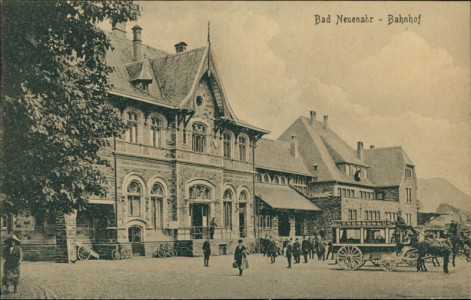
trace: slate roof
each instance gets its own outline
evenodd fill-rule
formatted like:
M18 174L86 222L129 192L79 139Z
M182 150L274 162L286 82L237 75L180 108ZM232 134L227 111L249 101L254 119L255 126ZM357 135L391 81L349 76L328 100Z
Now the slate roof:
M367 163L358 159L356 155L356 151L352 148L333 131L329 128L324 128L322 122L315 121L312 125L309 119L304 117L299 117L279 138L279 140L289 141L292 134L297 135L299 153L307 169L318 182L334 181L365 186L372 186L371 180L363 178L360 182L355 181L353 177L345 175L337 166L340 162L367 168L369 167ZM313 169L312 165L317 165L317 170Z
M300 157L298 153L297 159L290 153L290 143L280 140L261 139L256 143L255 158L255 164L256 168L268 169L282 172L299 174L307 176L311 176Z
M364 160L370 165L369 176L370 180L377 186L399 186L405 174L405 169L406 165L414 166L410 159L400 145L396 147L365 149L364 152Z
M112 88L108 93L156 104L171 108L178 109L184 107L192 110L194 93L197 82L202 75L209 69L212 75L211 83L217 103L224 111L224 117L243 127L265 133L270 132L251 125L238 119L235 115L226 99L214 59L208 46L172 54L142 44L142 61L133 61L133 42L126 38L121 38L113 32L106 32L114 48L108 51L106 58L108 65L114 68L109 78ZM142 80L148 82L148 91L141 90L131 83L136 80Z
M256 196L263 200L265 202L272 207L278 209L304 210L311 211L320 211L321 209L313 203L306 197L292 187L287 185L278 185L267 183L255 183L255 190Z

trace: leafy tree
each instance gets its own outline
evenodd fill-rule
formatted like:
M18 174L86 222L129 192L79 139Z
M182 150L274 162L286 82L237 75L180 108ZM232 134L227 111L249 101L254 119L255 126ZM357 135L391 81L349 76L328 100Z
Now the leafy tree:
M116 109L108 100L107 91L110 87L108 76L112 69L106 64L105 55L111 46L106 34L95 25L109 19L116 23L134 20L140 15L139 6L131 1L7 1L3 3L2 30L2 63L4 111L2 186L4 212L16 214L29 210L36 214L70 213L74 209L83 209L91 195L102 196L106 194L106 178L102 168L110 162L100 156L100 149L108 145L111 137L120 136L125 127Z

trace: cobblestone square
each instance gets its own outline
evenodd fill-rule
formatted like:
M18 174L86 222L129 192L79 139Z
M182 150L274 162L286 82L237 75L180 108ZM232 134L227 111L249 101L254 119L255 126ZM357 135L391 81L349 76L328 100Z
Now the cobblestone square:
M457 267L451 267L450 274L444 274L441 268L429 266L429 272L417 273L413 267L399 267L395 272L385 272L376 267L365 265L362 269L355 271L345 271L328 261L311 260L307 263L294 264L291 269L286 269L287 263L285 257L278 257L275 264L270 264L269 259L259 254L250 256L250 266L240 278L237 269L232 269L232 256L211 256L209 268L203 267L203 259L199 257L192 258L182 257L162 259L138 258L121 261L93 260L78 262L74 264L63 264L44 262L22 262L22 285L17 298L58 298L62 299L81 298L121 299L128 298L142 299L157 298L418 298L467 298L471 297L469 276L471 265L463 260L458 261ZM7 295L2 298L16 298L12 295ZM28 296L29 290L37 292Z

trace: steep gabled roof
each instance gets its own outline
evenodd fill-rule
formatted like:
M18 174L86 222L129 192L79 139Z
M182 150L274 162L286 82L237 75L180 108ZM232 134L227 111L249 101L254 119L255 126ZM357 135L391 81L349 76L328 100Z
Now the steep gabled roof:
M367 164L356 157L356 151L354 150L334 132L330 128L325 128L321 122L314 121L312 125L309 119L300 116L279 138L279 140L289 141L291 134L297 134L299 152L305 165L311 174L319 181L334 181L359 185L370 186L373 184L367 179L363 179L359 182L355 181L353 176L347 176L338 168L337 164L345 163L368 168ZM314 170L313 165L317 165L317 170Z
M403 179L406 165L413 166L413 164L400 145L396 147L368 149L364 150L364 157L366 162L370 165L369 176L370 180L377 186L399 186Z
M109 78L112 88L108 93L156 104L175 109L185 108L194 111L194 99L198 82L207 74L216 102L217 108L221 113L218 117L242 127L263 133L270 132L251 125L238 119L227 100L217 66L209 46L172 54L161 51L145 45L141 45L143 59L139 61L133 61L133 42L127 38L119 37L113 33L108 32L107 35L110 39L114 49L109 51L106 57L108 65L114 68ZM132 82L140 80L149 83L147 90L137 88Z
M160 90L166 99L178 107L190 92L196 79L199 68L202 63L206 48L203 47L175 54L165 56L152 61L152 67L154 72L157 76Z
M267 169L288 173L292 173L307 176L311 176L299 155L299 153L296 159L290 152L290 143L280 140L261 139L256 143L255 160L255 164L256 168Z

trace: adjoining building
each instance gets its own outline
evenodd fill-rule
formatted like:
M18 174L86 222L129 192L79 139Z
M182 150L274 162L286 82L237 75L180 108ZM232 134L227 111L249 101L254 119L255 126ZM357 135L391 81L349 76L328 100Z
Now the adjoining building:
M289 142L294 134L297 138L299 154L312 177L307 189L309 197L322 211L321 226L329 228L333 220L396 220L399 212L407 223L415 226L417 222L417 187L415 171L415 167L401 147L377 148L363 149L363 142L358 142L357 149L353 149L344 141L329 127L328 116L324 116L321 122L316 120L316 112L310 111L310 118L300 117L280 136L279 140Z
M175 53L168 53L142 44L141 26L133 26L133 40L126 39L125 24L116 24L109 36L114 47L107 55L108 64L115 69L110 78L112 88L109 92L109 98L119 109L128 126L124 138L112 140L112 147L102 149L102 155L110 161L111 167L104 169L109 181L108 195L102 199L89 199L89 209L69 217L65 224L55 224L54 218L35 218L31 215L18 216L8 225L4 217L2 223L2 236L6 236L8 227L22 237L26 259L54 259L54 248L67 247L69 255L75 241L93 246L108 241L110 229L115 232L117 241L131 247L134 255L151 256L160 243L173 241L182 255L199 255L203 239L211 234L211 219L214 225L214 253L227 253L240 237L250 241L265 235L280 237L310 235L322 229L329 231L332 220L395 220L400 211L408 223L415 225L417 220L416 178L413 164L400 147L364 150L360 141L357 150L353 149L329 128L327 115L322 122L317 122L315 112L311 112L310 118L300 117L276 140L261 139L268 131L240 120L232 109L226 95L209 40L206 47L191 49L183 42L175 44ZM58 234L56 228L66 228L65 233Z

